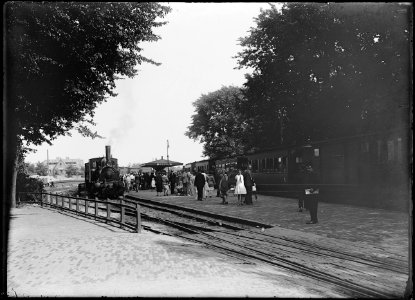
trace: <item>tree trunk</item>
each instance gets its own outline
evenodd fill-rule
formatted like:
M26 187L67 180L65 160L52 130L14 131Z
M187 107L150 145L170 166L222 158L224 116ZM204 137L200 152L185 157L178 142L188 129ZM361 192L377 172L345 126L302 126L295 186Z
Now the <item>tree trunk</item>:
M6 157L6 177L3 182L5 184L5 188L6 194L5 200L7 207L7 211L11 208L16 208L16 184L18 165L18 155L17 142L16 138L11 138L7 144Z
M8 236L9 231L10 209L12 207L16 207L16 185L17 171L16 167L17 155L17 138L14 131L11 128L11 124L13 119L6 115L5 122L7 129L3 137L6 147L4 147L4 151L3 182L2 180L3 188L3 195L1 203L1 221L3 230L2 241L2 250L5 254L7 252ZM7 291L7 281L6 276L3 276L1 283L1 291ZM2 259L1 261L3 271L6 268L7 262L7 255L2 255Z
M12 173L10 197L10 207L12 208L16 208L17 205L16 200L16 184L18 169L18 156L16 153L12 169L11 171Z

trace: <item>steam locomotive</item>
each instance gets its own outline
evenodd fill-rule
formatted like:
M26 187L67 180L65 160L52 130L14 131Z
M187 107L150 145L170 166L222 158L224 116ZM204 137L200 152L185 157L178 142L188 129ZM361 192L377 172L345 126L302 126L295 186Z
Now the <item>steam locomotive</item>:
M89 198L93 198L97 197L101 199L108 199L106 198L114 199L124 195L124 189L122 181L120 179L120 174L117 159L111 156L111 146L105 146L105 157L91 158L85 165L85 182L84 187L80 187L80 189L84 188Z

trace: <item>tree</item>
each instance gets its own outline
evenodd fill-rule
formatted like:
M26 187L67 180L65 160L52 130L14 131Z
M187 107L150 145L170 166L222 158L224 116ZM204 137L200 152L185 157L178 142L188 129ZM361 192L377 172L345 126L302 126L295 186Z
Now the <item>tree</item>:
M26 163L25 166L26 164L26 169L27 173L31 175L35 173L35 165L32 163Z
M222 87L221 89L202 96L197 100L193 104L195 108L196 112L192 117L192 123L185 134L190 138L196 140L200 139L204 146L203 154L212 158L217 158L236 155L244 153L244 133L247 129L249 125L249 121L242 117L240 110L241 105L244 103L245 99L240 88L229 86L231 87Z
M245 49L237 55L240 67L249 67L254 69L253 74L247 76L245 94L248 100L244 108L244 114L255 119L250 141L261 148L294 143L302 143L309 139L321 139L379 130L402 124L405 114L400 105L408 100L409 90L408 78L409 64L408 40L409 34L408 10L405 5L395 4L376 5L370 4L317 4L289 3L279 10L274 6L262 12L256 20L257 26L251 29L249 35L241 40L241 44Z
M39 162L38 161L35 167L35 170L36 174L40 175L41 176L47 176L48 174L48 166L46 164Z
M80 169L75 166L71 164L69 164L66 169L66 173L67 177L71 177L78 174Z
M122 2L118 3L68 2L8 2L5 7L6 59L6 104L7 178L10 184L6 184L12 207L15 206L15 173L17 162L16 157L23 145L38 145L45 141L49 143L59 135L63 135L77 126L79 131L93 137L98 135L85 127L86 122L93 124L94 109L110 96L114 96L115 80L123 76L134 77L138 71L134 67L143 62L156 63L140 54L141 50L139 42L156 41L160 38L152 32L152 28L160 26L165 23L156 20L165 16L170 9L157 3L148 3Z

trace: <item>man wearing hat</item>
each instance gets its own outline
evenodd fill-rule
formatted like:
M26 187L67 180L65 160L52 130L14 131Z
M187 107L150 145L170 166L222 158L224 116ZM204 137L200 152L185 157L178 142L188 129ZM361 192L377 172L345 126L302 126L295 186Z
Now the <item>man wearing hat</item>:
M318 182L318 178L311 165L309 163L305 168L304 182L305 186L304 194L304 206L309 210L311 219L311 220L305 223L309 224L314 224L318 223L317 213L318 211L318 201L319 193Z

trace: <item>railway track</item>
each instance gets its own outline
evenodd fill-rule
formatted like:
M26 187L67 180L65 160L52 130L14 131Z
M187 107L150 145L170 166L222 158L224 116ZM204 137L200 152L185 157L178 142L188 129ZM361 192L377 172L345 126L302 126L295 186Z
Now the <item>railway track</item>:
M245 263L255 263L260 261L264 263L289 270L293 272L331 284L354 297L393 298L400 297L400 283L407 281L407 266L404 261L386 261L364 255L357 255L325 246L290 238L277 236L263 232L255 226L233 222L187 211L147 200L141 200L134 197L128 197L131 202L140 204L142 211L142 219L147 221L160 223L176 229L175 231L163 230L147 225L143 225L144 229L163 234L179 237L217 249L226 254L239 259Z
M176 215L183 218L208 224L214 226L218 225L222 228L237 230L242 232L236 234L229 231L220 230L230 235L239 236L242 234L246 236L246 238L266 243L273 244L283 245L312 253L322 253L327 256L344 259L390 271L394 271L400 273L407 273L407 265L405 261L395 259L390 259L390 262L372 257L362 254L357 255L338 250L339 249L332 249L326 246L322 246L315 243L311 243L298 239L289 238L281 236L277 236L256 230L253 230L251 226L244 224L233 223L215 218L203 217L194 213L188 213L180 209L174 208L166 207L161 203L150 203L137 200L133 200L139 204L143 207ZM264 228L267 224L263 224ZM217 227L215 231L219 230ZM129 198L133 199L137 198Z
M331 247L286 237L277 233L271 234L251 225L237 223L223 220L219 215L216 219L210 214L199 214L193 210L189 212L177 207L167 207L162 203L146 200L131 198L124 200L124 204L132 204L131 208L135 210L135 204L141 204L141 218L145 223L141 225L145 230L181 238L204 245L237 259L243 263L250 264L261 262L275 267L282 268L303 276L314 279L321 283L329 284L334 289L351 297L394 298L401 297L400 293L404 290L408 271L404 261L385 261L365 255L358 255L345 251L340 251ZM135 215L129 213L129 209L125 207L126 221L135 224ZM116 219L120 212L116 206L110 206L110 214ZM120 200L108 200L113 203Z

